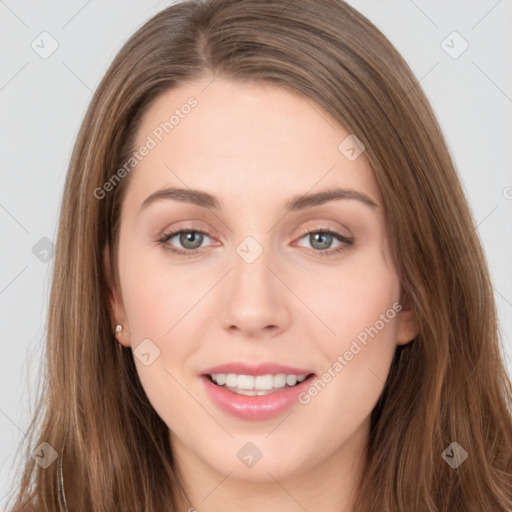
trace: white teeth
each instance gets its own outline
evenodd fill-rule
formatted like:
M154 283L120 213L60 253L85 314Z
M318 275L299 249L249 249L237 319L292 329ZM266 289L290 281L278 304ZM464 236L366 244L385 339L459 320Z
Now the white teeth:
M211 375L212 380L217 384L228 388L234 388L230 390L249 396L266 394L270 390L283 388L287 386L292 386L305 380L308 375L287 375L282 373L273 375L270 374L259 376L231 374L215 374Z
M218 385L224 385L226 382L226 375L224 374L217 374L215 377L217 378L215 379Z
M277 388L281 388L285 387L287 378L286 374L278 374L274 376L273 381L273 387Z
M240 389L253 390L255 386L255 380L254 376L244 375L238 375L236 378L236 387Z
M288 375L286 378L286 383L290 386L292 386L296 384L297 380L297 376L295 375Z
M265 390L269 390L273 388L273 380L274 380L272 375L264 375L262 376L256 376L254 389Z
M226 380L225 385L229 387L236 387L237 383L237 376L234 374L228 374L226 375L225 376Z

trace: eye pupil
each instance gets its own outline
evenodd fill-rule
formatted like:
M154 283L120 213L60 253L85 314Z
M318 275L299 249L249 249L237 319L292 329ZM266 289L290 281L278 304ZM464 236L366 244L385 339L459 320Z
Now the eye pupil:
M180 243L185 247L192 250L197 248L201 246L203 234L196 232L183 232L180 236ZM192 242L192 247L188 246L188 242Z
M314 242L315 244L318 238L319 238L320 245L319 249L324 249L329 248L332 242L332 235L328 234L329 233L317 232L319 233L314 233L310 235L310 241L312 246L314 247ZM323 244L322 242L323 239Z

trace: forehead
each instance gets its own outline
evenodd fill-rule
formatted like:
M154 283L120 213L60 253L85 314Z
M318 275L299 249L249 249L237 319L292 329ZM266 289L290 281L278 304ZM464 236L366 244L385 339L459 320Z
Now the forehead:
M149 150L136 166L130 184L131 194L145 197L159 187L172 185L207 190L218 196L247 194L246 199L264 194L267 200L333 186L354 188L363 191L380 204L380 195L370 167L363 153L354 161L346 157L346 146L352 144L351 134L314 102L275 85L253 82L237 82L223 79L205 80L187 83L163 93L143 115L137 134L134 151L147 146Z

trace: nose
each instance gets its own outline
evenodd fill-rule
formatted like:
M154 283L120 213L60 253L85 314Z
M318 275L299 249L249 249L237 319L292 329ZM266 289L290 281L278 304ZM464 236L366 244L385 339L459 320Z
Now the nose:
M236 254L233 260L234 264L226 279L222 292L221 305L222 303L221 320L223 328L253 338L263 338L274 337L287 328L290 320L290 312L289 307L290 293L277 276L279 272L278 266L269 258L269 251L265 250L253 261Z

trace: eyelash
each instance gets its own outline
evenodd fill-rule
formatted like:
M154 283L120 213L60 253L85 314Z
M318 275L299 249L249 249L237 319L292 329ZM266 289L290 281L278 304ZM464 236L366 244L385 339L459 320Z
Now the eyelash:
M322 228L314 230L306 230L302 231L298 239L300 240L309 234L324 234L331 235L342 243L338 248L334 249L321 250L309 249L311 251L316 255L323 256L332 256L341 253L354 243L354 238L349 238L344 236L339 233L328 228ZM156 241L167 250L181 256L188 256L196 254L201 249L184 250L174 247L168 244L168 241L176 235L182 233L200 233L209 237L208 233L200 229L192 228L183 228L167 233L165 233Z

